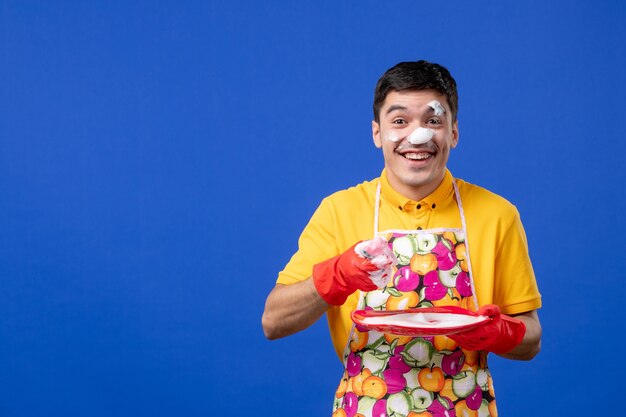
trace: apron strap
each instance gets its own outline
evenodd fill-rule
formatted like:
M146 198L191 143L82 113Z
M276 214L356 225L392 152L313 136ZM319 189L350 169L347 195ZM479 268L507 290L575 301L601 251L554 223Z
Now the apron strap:
M465 243L467 264L469 273L471 278L470 281L475 307L477 310L479 306L478 303L475 285L474 284L474 277L471 262L470 249L468 233L466 225L466 219L464 213L462 202L456 181L453 177L453 186L460 214L462 225L463 232L465 236Z
M374 222L374 237L378 236L379 218L380 197L381 189L381 185L380 178L377 185L377 187L375 201Z

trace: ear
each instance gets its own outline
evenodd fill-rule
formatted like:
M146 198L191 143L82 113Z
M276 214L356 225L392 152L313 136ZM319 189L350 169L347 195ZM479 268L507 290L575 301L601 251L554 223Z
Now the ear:
M377 148L381 148L382 146L382 141L380 135L380 124L373 120L372 123L372 135L374 143Z
M454 122L452 128L452 140L451 147L454 148L457 146L459 138L458 121L458 120Z

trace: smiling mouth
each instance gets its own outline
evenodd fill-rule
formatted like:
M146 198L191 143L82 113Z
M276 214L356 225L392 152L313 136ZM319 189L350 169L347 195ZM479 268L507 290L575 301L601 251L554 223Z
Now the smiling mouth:
M406 159L415 161L419 161L426 160L432 157L434 155L428 152L407 152L399 155L403 156Z

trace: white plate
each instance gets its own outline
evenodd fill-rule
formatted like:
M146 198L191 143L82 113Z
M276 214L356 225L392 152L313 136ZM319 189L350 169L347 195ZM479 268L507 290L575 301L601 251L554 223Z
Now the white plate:
M451 307L439 307L389 311L357 310L352 313L352 320L360 326L370 330L375 330L380 332L401 335L415 336L446 335L480 327L488 322L490 318L486 316L482 316L465 309L449 306Z

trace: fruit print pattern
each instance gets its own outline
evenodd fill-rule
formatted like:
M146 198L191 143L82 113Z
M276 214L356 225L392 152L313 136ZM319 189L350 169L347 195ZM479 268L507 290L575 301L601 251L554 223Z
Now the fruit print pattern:
M486 353L464 350L453 340L445 336L419 337L401 336L370 331L355 325L344 354L345 370L335 396L333 417L440 417L471 416L478 417L497 416L492 379L486 363ZM415 231L407 234L397 233L386 235L387 239L399 262L394 271L393 279L386 288L362 294L357 309L392 310L449 305L459 306L473 311L477 310L466 255L465 239L462 230Z

